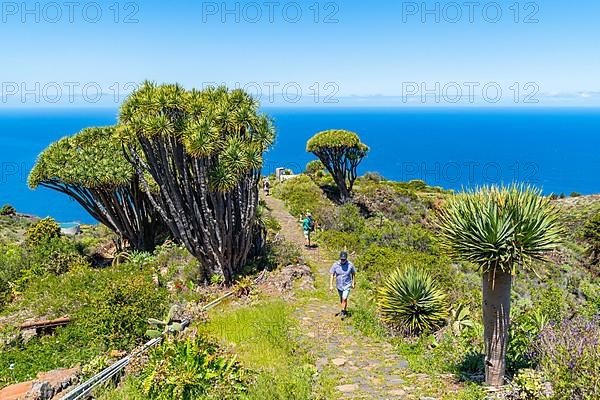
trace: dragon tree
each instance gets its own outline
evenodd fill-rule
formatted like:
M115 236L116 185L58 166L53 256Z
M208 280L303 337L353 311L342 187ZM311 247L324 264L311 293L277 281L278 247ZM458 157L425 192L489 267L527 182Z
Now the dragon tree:
M168 236L168 230L146 194L141 188L141 182L132 165L126 160L121 146L113 138L115 127L86 128L73 136L63 138L52 144L40 154L34 167L30 173L28 180L29 188L45 187L66 194L75 200L94 218L125 239L134 250L150 251Z
M519 271L531 269L533 260L544 260L545 255L559 245L562 232L556 208L551 204L549 198L543 197L540 190L522 185L514 185L507 187L485 187L451 197L444 206L438 222L441 243L452 257L473 263L482 273L483 312L485 355L485 369L486 383L492 386L501 386L504 382L510 318L510 304L512 279Z
M318 157L328 171L332 176L340 192L340 199L343 204L350 199L354 183L357 177L357 167L367 154L369 150L368 146L362 143L359 137L356 133L344 130L326 130L318 133L307 142L307 151L312 153Z
M130 159L135 165L139 175L152 177L159 189L156 193L149 192L149 196L174 235L202 264L205 274L221 272L228 284L245 263L256 239L256 218L258 202L258 184L264 151L273 143L274 131L270 119L258 111L259 104L243 90L230 91L223 87L188 91L177 85L158 85L146 82L125 101L120 110L119 133Z

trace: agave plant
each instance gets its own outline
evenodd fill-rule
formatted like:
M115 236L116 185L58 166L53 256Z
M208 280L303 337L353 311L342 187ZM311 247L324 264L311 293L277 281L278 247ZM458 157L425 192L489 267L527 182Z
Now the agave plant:
M486 383L492 386L500 386L504 383L505 361L508 339L512 277L518 270L531 268L531 260L542 260L546 252L553 250L558 244L561 231L556 210L552 205L549 198L542 196L540 191L529 186L513 185L509 187L485 187L472 192L462 193L449 199L442 210L438 224L442 245L452 257L474 263L482 271L483 311L485 352Z
M427 331L433 331L442 326L448 314L446 296L438 287L427 272L412 265L405 268L398 268L388 277L379 291L378 305L384 321L397 326L409 334L416 334Z
M157 319L153 318L148 319L148 323L154 327L146 331L146 335L152 339L160 337L169 333L176 333L181 332L185 329L182 324L173 321L173 317L177 309L177 306L172 306L169 311L166 317L162 320Z

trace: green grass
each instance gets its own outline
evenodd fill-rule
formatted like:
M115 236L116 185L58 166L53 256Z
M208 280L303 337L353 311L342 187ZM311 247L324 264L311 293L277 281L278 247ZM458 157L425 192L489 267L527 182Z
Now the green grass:
M199 329L211 335L234 345L241 361L260 368L268 367L277 368L287 364L289 354L293 353L295 346L291 338L292 323L289 317L289 310L281 300L270 303L266 303L255 306L241 308L224 312L218 309L210 314L209 321Z
M301 347L294 335L295 326L289 306L278 300L232 310L214 310L206 324L200 327L202 331L227 343L239 356L240 362L247 368L256 371L257 377L249 392L248 399L312 399L313 387L314 361Z
M302 348L295 338L295 326L289 306L280 299L248 306L236 308L232 305L221 306L210 313L208 322L196 326L199 331L219 340L227 348L238 356L238 360L253 378L246 394L242 398L246 400L291 400L330 399L334 382L324 379L313 389L315 369L312 358ZM118 390L108 390L99 398L103 400L119 400L143 398L140 388L141 382L139 377L129 376Z
M96 398L99 400L130 400L145 399L146 397L141 387L140 379L136 376L127 376L125 379L117 389L109 385L96 391Z
M374 291L372 282L367 279L364 275L357 275L357 290L354 291L353 301L349 306L352 313L352 322L355 328L367 336L380 339L388 336L386 327L382 323L377 312L377 306L374 300Z

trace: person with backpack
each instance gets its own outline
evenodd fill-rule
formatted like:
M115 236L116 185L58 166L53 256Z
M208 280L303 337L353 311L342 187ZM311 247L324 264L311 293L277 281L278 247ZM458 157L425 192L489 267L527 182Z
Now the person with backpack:
M306 217L303 221L303 228L305 240L305 247L309 248L312 246L311 241L311 236L315 229L315 222L310 212L306 213Z
M263 179L263 189L266 197L270 195L270 184L268 176Z

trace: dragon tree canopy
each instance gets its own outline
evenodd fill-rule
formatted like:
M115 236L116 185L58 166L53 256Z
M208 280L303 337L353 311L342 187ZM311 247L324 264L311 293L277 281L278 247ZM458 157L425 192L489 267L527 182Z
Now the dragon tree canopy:
M214 190L228 191L236 186L240 177L252 170L258 170L262 167L263 153L272 145L275 134L271 120L265 115L259 112L259 103L243 90L229 90L225 87L212 87L202 90L186 90L178 84L166 84L160 85L150 82L146 82L126 99L121 108L119 119L118 138L128 145L146 139L150 140L158 136L175 139L183 145L187 154L193 157L209 159L209 183Z

